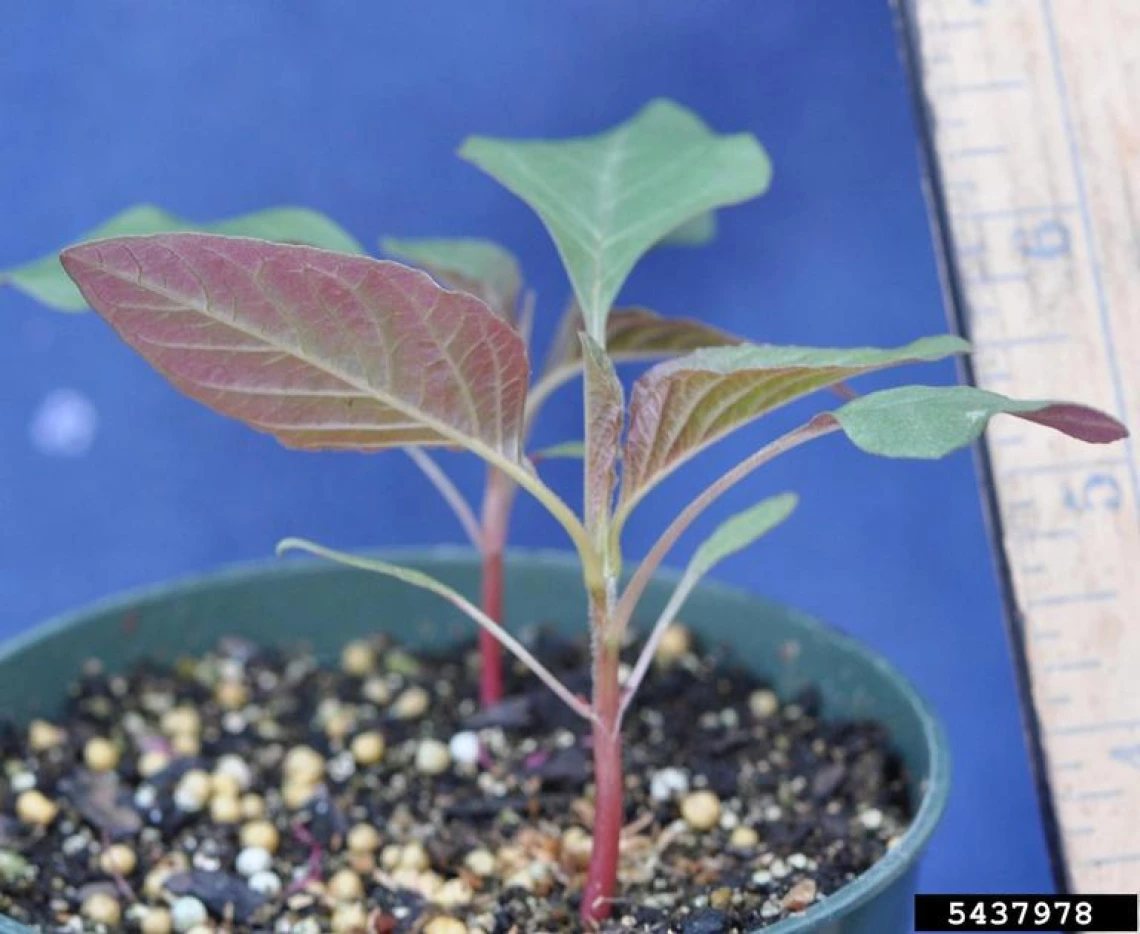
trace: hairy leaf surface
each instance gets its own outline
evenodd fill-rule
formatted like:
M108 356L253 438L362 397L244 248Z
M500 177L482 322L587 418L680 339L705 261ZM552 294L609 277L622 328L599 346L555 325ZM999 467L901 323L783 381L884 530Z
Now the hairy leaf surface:
M475 238L441 238L407 239L385 238L380 246L387 255L423 268L442 284L477 296L505 320L513 322L522 281L519 264L510 252L490 240Z
M730 346L742 343L740 339L719 329L691 319L667 318L642 307L613 309L607 322L606 351L615 364L650 361L673 356L704 347ZM543 375L535 387L533 397L535 406L581 371L583 357L581 335L585 328L578 305L574 304L564 314L550 352Z
M805 395L864 373L911 362L928 361L967 351L969 345L957 337L946 335L926 338L895 349L863 348L834 349L756 345L703 349L656 366L635 382L630 405L630 424L625 444L622 504L627 510L657 482L704 448L745 423Z
M204 224L193 223L152 205L143 204L129 208L83 236L82 241L126 236L185 231L197 231L256 238L278 242L305 244L344 253L363 253L363 247L338 224L318 213L304 208L281 207ZM56 253L48 255L0 274L0 284L9 283L44 304L57 310L76 312L86 310L87 303L65 272Z
M991 418L999 414L1007 414L1042 425L1088 443L1110 443L1128 436L1128 431L1118 420L1093 408L1068 402L1017 400L970 386L933 387L927 386L906 386L868 394L850 402L834 412L817 416L819 422L835 421L856 446L869 453L887 457L931 459L939 458L970 444L979 437Z
M624 393L611 361L604 350L585 332L580 335L584 359L584 375L587 417L586 430L586 523L588 529L597 530L603 528L608 519L617 482L616 465L620 451L621 434L624 422Z
M184 393L295 448L371 450L406 444L463 446L498 462L519 463L522 419L529 373L525 350L516 332L473 296L440 288L427 274L395 263L301 247L201 234L172 234L98 241L66 249L62 262L89 302L138 351Z
M521 198L537 212L554 239L583 311L589 333L599 343L605 342L605 319L620 289L636 262L653 246L698 215L715 208L745 201L762 193L771 181L771 165L765 152L751 134L716 135L692 112L670 101L656 99L623 124L596 136L557 141L469 138L459 152Z

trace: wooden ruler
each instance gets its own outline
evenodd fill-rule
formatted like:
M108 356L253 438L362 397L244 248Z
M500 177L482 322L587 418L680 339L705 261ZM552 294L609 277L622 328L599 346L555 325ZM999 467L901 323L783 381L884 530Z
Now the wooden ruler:
M972 377L984 388L1027 398L1067 397L1104 408L1140 434L1140 0L898 0L925 125L931 198L944 259L944 282L964 328L977 346ZM1140 454L1135 442L1092 448L1013 419L997 419L988 433L983 466L988 471L1011 608L1011 631L1032 707L1028 714L1038 755L1061 885L1078 892L1134 892L1140 889Z

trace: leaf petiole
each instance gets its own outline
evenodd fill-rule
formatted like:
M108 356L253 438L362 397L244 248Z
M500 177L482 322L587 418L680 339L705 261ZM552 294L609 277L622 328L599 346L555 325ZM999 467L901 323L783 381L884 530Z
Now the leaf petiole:
M419 447L406 447L405 453L436 488L444 500L451 508L473 546L480 550L483 546L483 535L478 522L470 505L451 479L431 456Z
M616 623L623 631L647 585L672 547L696 519L726 491L760 467L779 456L807 442L841 430L833 420L817 418L778 438L738 463L691 501L677 516L656 541L635 571L618 601L614 615ZM620 536L620 527L616 522L612 534Z

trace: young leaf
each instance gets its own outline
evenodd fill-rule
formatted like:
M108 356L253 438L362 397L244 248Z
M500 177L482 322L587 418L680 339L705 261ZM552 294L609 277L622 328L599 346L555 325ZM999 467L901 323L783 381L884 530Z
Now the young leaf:
M124 236L184 231L198 231L256 238L279 242L293 242L345 253L364 253L361 245L337 224L320 214L303 208L287 207L271 209L207 224L195 224L152 205L143 204L129 208L83 236L82 241ZM64 311L83 311L88 305L65 272L55 252L46 256L0 274L0 285L9 283L49 307Z
M387 255L423 268L445 286L477 296L505 320L513 323L522 280L518 262L507 250L489 240L471 238L397 239L387 237L381 241L381 248Z
M659 242L658 246L698 247L707 245L715 239L717 230L717 219L714 211L708 211L700 214L676 228Z
M742 550L783 522L791 515L798 503L798 496L793 493L785 493L765 500L758 504L737 514L724 522L697 549L690 562L688 570L699 578L705 575L717 564L726 558Z
M172 234L98 241L67 249L62 263L95 309L134 347L187 395L297 448L369 450L409 444L463 446L495 462L517 465L528 372L526 353L519 336L475 297L439 288L425 273L394 263L301 247L201 234Z
M798 505L798 495L786 493L768 499L734 516L720 525L706 541L698 548L656 622L626 683L619 720L632 700L656 653L660 640L679 612L688 596L699 581L719 562L747 547L787 519Z
M586 425L585 506L587 528L602 534L609 517L617 481L616 468L624 419L624 393L611 361L604 350L585 332L580 335L583 353L587 421Z
M699 350L655 367L635 382L630 407L630 424L625 446L621 513L626 515L651 487L701 450L738 427L790 401L858 375L910 362L929 361L969 350L968 344L955 336L928 337L894 349L862 348L833 349L752 345Z
M460 155L477 165L530 205L537 212L554 239L582 309L590 336L604 346L606 316L625 279L641 256L676 229L703 212L750 199L764 192L772 178L769 158L751 134L715 135L694 113L668 100L655 100L628 121L600 135L559 141L511 140L471 137L461 147Z
M676 355L700 348L736 345L742 343L740 339L716 328L691 319L666 318L642 307L613 309L607 322L606 351L615 364L655 360ZM575 302L563 316L542 376L532 389L528 406L535 411L551 393L577 375L582 366L582 344L579 338L585 325Z
M665 317L648 309L635 307L613 309L607 322L605 350L615 362L650 361L708 347L732 346L744 343L741 339L715 327L693 319ZM576 304L568 308L562 319L547 363L545 376L563 369L581 367L582 346L578 336L585 330L580 311Z
M1089 443L1110 443L1128 436L1128 429L1113 417L1092 408L1067 402L1013 400L998 394L968 386L937 387L906 386L873 393L853 400L834 412L817 416L817 421L835 421L856 446L869 453L887 457L932 459L940 458L978 439L991 417L1004 413L1036 423Z

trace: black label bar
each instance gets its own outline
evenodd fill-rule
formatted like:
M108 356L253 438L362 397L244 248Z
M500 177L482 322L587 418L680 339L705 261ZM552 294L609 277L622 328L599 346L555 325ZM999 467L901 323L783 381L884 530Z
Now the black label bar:
M1138 932L1138 899L1136 894L1068 895L938 894L915 896L915 930L919 932L1057 931L1068 932Z

